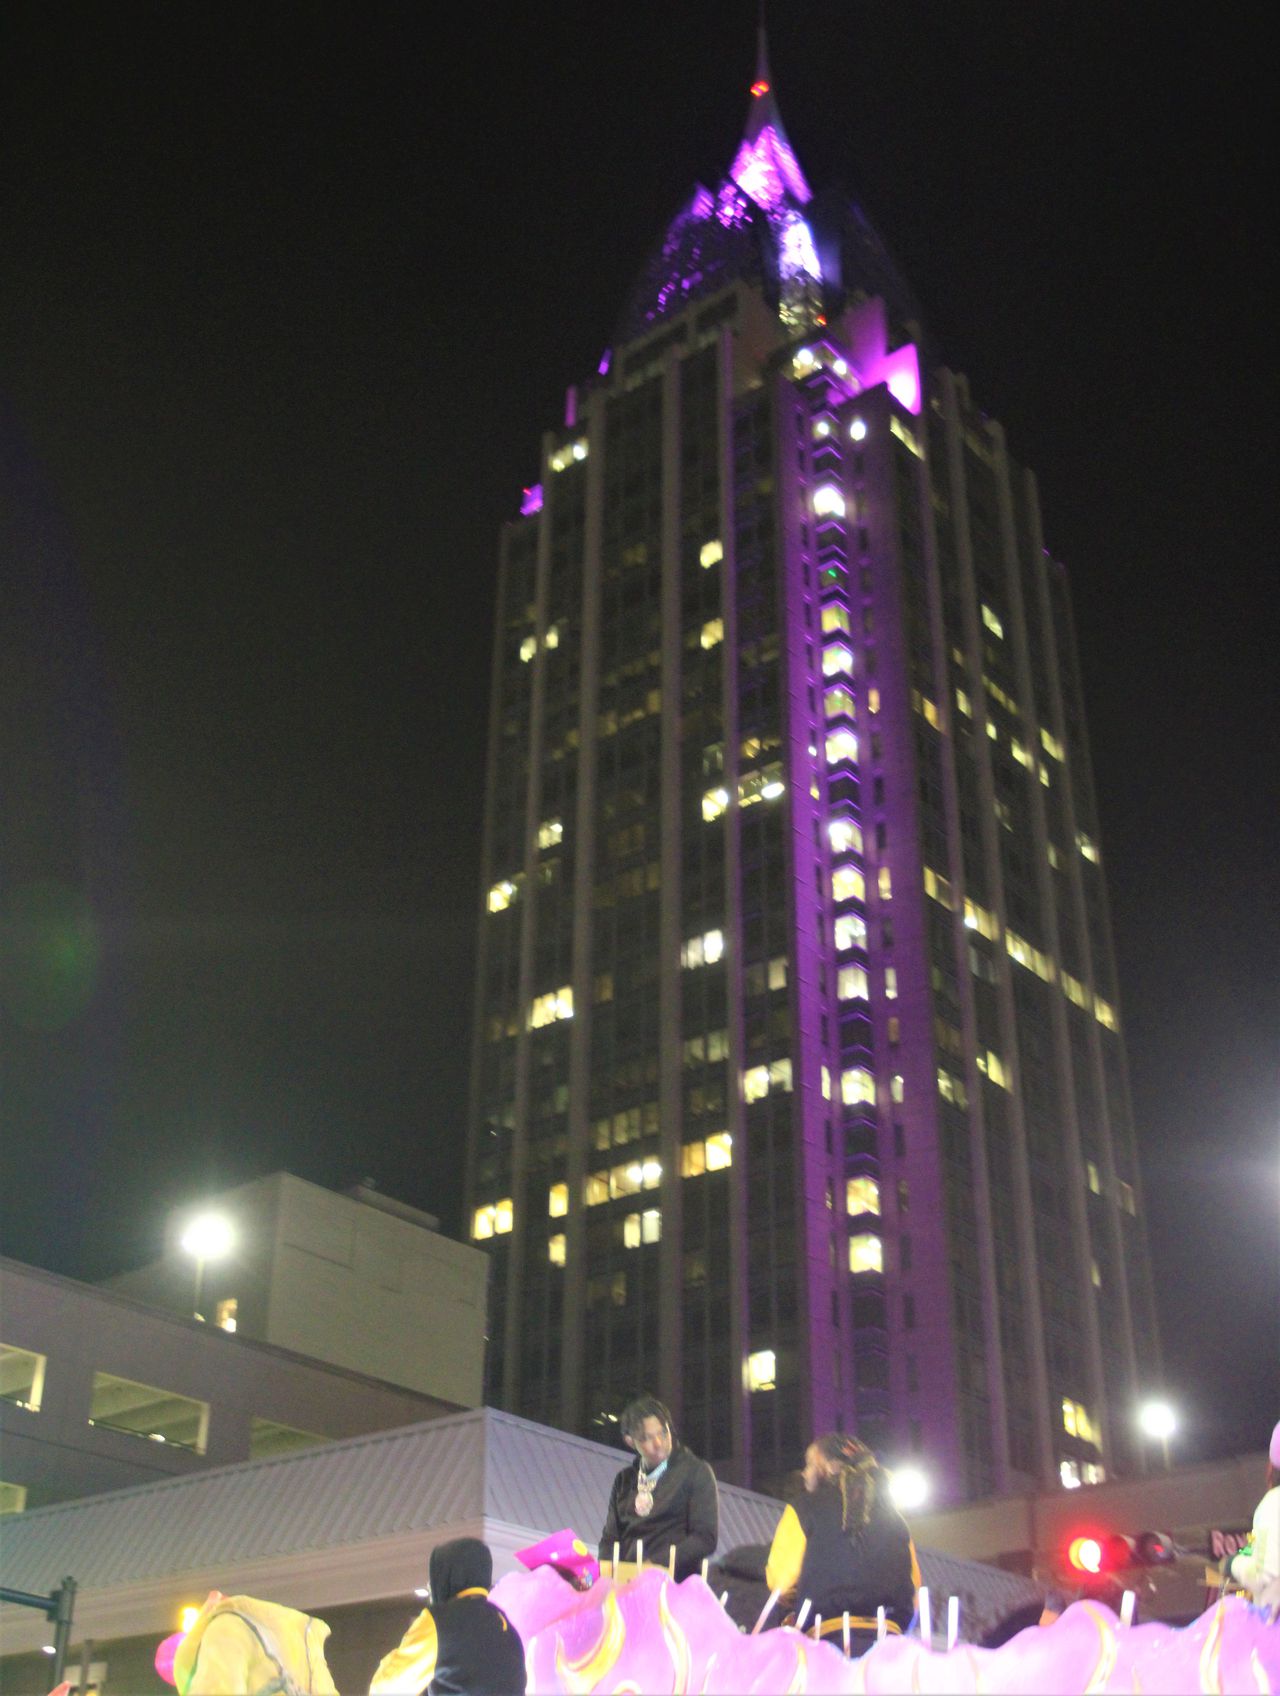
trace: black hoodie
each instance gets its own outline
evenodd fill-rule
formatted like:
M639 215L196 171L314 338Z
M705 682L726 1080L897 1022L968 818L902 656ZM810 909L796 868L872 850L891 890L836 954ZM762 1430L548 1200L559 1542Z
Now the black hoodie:
M526 1684L523 1643L504 1613L487 1599L492 1580L492 1557L486 1545L474 1538L459 1538L439 1546L431 1552L429 1567L431 1602L410 1627L399 1647L382 1661L371 1685L371 1696L459 1696L523 1696Z

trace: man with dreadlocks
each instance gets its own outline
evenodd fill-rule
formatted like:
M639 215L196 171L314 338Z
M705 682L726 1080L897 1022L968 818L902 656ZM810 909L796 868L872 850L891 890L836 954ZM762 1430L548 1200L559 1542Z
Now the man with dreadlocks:
M807 1448L803 1476L805 1493L796 1506L786 1507L773 1540L766 1571L769 1588L811 1603L811 1619L822 1616L821 1636L842 1641L845 1613L849 1615L850 1654L861 1655L876 1639L878 1608L884 1607L887 1632L897 1635L906 1629L914 1613L920 1571L908 1528L890 1499L887 1476L871 1451L853 1437L834 1433L819 1438Z

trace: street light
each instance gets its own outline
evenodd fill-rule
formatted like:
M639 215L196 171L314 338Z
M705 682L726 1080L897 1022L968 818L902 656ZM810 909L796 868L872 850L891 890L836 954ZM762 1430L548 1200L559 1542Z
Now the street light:
M220 1214L209 1213L197 1216L188 1224L180 1239L180 1247L195 1260L194 1317L201 1321L204 1317L200 1310L202 1298L204 1270L207 1262L224 1258L230 1251L234 1242L234 1232L230 1221Z
M1160 1441L1165 1471L1170 1469L1169 1441L1177 1429L1177 1417L1171 1405L1163 1400L1150 1400L1139 1408L1138 1420L1140 1428L1145 1436Z
M895 1506L904 1513L915 1511L922 1507L931 1492L927 1476L918 1468L909 1466L893 1470L890 1476L890 1494Z

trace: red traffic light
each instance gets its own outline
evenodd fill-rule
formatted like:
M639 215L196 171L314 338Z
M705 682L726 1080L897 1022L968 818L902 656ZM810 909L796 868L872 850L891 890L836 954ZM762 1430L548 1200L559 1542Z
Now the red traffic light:
M1177 1557L1173 1539L1164 1533L1148 1531L1133 1537L1118 1533L1097 1533L1076 1535L1068 1541L1066 1552L1067 1565L1073 1570L1091 1577L1135 1567L1173 1564Z
M1075 1571L1096 1576L1103 1568L1103 1547L1097 1538L1090 1536L1077 1536L1070 1541L1067 1548L1067 1562Z

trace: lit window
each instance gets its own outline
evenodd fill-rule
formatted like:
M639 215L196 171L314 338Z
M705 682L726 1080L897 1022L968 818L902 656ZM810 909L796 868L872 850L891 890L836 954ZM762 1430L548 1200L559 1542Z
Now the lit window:
M955 697L957 705L962 714L969 717L973 716L971 701L967 693L959 688L955 688Z
M861 829L853 820L843 817L831 820L828 827L828 837L833 852L840 853L848 851L863 852L863 839Z
M1096 1018L1105 1027L1114 1031L1118 1029L1118 1024L1114 1010L1105 1000L1095 995L1094 1000L1094 1010Z
M711 1134L705 1141L706 1161L706 1170L711 1171L726 1169L732 1165L732 1136L728 1131Z
M829 1068L824 1062L820 1069L820 1078L821 1092L823 1099L830 1100L832 1092L831 1073Z
M983 625L996 636L1002 638L1004 633L1002 622L992 608L985 604L980 605Z
M876 1086L872 1074L866 1068L850 1068L841 1073L841 1097L844 1104L850 1106L865 1103L874 1105L876 1100Z
M864 876L856 867L849 865L841 865L832 870L831 885L832 898L838 903L853 899L864 900L866 892Z
M528 1022L531 1029L541 1028L554 1022L573 1018L573 992L571 987L566 986L558 990L549 992L537 997L531 1005Z
M1068 1398L1062 1398L1062 1415L1063 1427L1066 1433L1097 1446L1099 1441L1099 1433L1085 1406Z
M709 822L719 817L727 810L729 803L729 793L723 788L717 788L705 793L702 798L702 816L704 821Z
M1015 761L1025 767L1031 766L1031 757L1026 748L1017 737L1010 737L1010 750Z
M923 458L923 452L913 432L895 415L891 415L889 428L892 435L902 442L905 447L917 458Z
M782 776L781 762L773 762L746 775L739 781L738 792L740 805L744 807L752 805L761 800L770 801L777 799L786 791Z
M602 1204L610 1200L608 1171L588 1174L584 1181L584 1204L589 1207Z
M209 1404L167 1390L145 1385L101 1372L94 1372L88 1423L203 1454L206 1447Z
M838 686L827 691L824 697L824 711L827 719L843 716L853 717L855 713L854 701L850 690L844 686Z
M0 1516L22 1512L26 1509L27 1487L0 1481Z
M1085 1485L1096 1485L1106 1481L1106 1471L1104 1467L1098 1464L1086 1461L1081 1468L1081 1475Z
M836 631L851 633L851 621L849 612L846 607L837 603L829 603L823 606L821 614L821 627L824 634Z
M543 822L540 826L538 832L538 847L543 850L560 844L563 839L563 825L561 820L555 819Z
M522 662L527 663L531 662L537 651L536 636L530 635L524 638L520 644L519 655Z
M492 1204L476 1208L473 1215L472 1237L476 1240L481 1240L512 1231L513 1219L513 1205L511 1199L507 1198Z
M749 1392L774 1390L776 1382L776 1359L774 1350L761 1350L750 1354L747 1361L747 1385Z
M961 1080L942 1067L937 1070L938 1090L943 1099L962 1109L967 1108L967 1092Z
M976 1066L979 1072L988 1077L991 1082L1006 1090L1010 1090L1012 1085L1008 1069L999 1056L993 1051L979 1052L976 1058Z
M573 464L586 459L588 451L587 441L579 440L570 444L566 444L551 455L548 463L553 472L561 472Z
M1063 991L1076 1006L1087 1010L1089 1006L1089 993L1085 985L1079 980L1064 970L1060 974L1060 979Z
M966 898L964 905L964 923L966 928L975 930L982 936L990 940L996 939L999 934L998 922L995 914Z
M850 1216L864 1214L880 1215L881 1210L879 1184L869 1176L850 1177L846 1181L846 1211Z
M992 720L988 719L986 725L986 732L989 739L994 740L998 740L998 732L996 724Z
M890 869L886 866L881 866L878 872L878 890L881 899L886 901L892 898L892 889Z
M1100 858L1098 849L1090 837L1083 832L1077 832L1076 839L1077 848L1083 857L1093 863L1098 863Z
M515 881L504 879L492 886L488 893L488 911L497 913L509 907L515 899L518 892L518 887Z
M548 1214L552 1217L563 1217L567 1215L568 1209L568 1185L564 1182L559 1182L550 1186L548 1198Z
M724 627L722 618L718 617L703 623L700 634L700 645L703 650L710 650L723 641L724 637Z
M891 1098L896 1103L901 1103L904 1099L904 1079L902 1074L894 1074L891 1078Z
M865 947L867 940L866 920L860 915L849 913L837 916L834 923L834 937L836 949L840 951L855 947Z
M770 1062L768 1069L770 1090L785 1092L790 1092L792 1085L792 1067L789 1057Z
M1120 1204L1124 1211L1132 1216L1136 1216L1136 1195L1133 1186L1122 1180L1118 1180L1118 1191Z
M861 442L867 437L867 425L862 417L854 417L851 421L849 429L849 436L855 442Z
M544 637L544 647L549 650L557 649L559 645L560 633L558 625L552 625L547 628Z
M813 511L820 517L829 516L844 517L846 513L846 504L840 490L831 484L825 484L815 490L813 496Z
M844 726L827 735L825 743L825 757L828 765L836 765L846 761L856 764L858 759L858 742L855 733Z
M33 1412L38 1412L41 1408L45 1376L46 1356L14 1346L0 1343L0 1401Z
M883 1244L878 1236L868 1233L851 1236L849 1240L849 1269L852 1274L859 1274L873 1272L878 1273L883 1271Z
M217 1327L231 1333L237 1332L238 1298L230 1297L217 1301L215 1308L215 1323Z
M720 539L713 539L703 544L699 555L700 563L703 568L710 568L723 560L723 547Z
M705 1143L701 1141L683 1145L681 1152L681 1177L688 1178L703 1175L706 1170Z
M825 647L823 651L823 674L827 677L842 675L852 675L854 668L853 652L844 644L836 643Z
M1085 1165L1088 1188L1092 1193L1100 1195L1102 1192L1098 1165L1092 1160L1086 1160Z
M681 966L687 969L707 964L716 964L724 955L724 940L722 930L715 929L691 939L681 948Z
M923 875L923 881L926 894L949 910L953 909L954 899L952 887L949 880L935 872L932 867L925 865Z
M548 1259L551 1264L563 1267L566 1263L566 1238L564 1233L555 1233L548 1238Z
M1064 1459L1060 1461L1059 1470L1061 1486L1065 1489L1074 1489L1080 1487L1081 1481L1078 1463L1072 1459Z
M633 1213L626 1216L623 1222L623 1246L630 1249L660 1241L661 1219L660 1210L650 1209L640 1213Z
M767 986L770 991L785 989L787 982L787 962L784 955L770 959L767 970Z
M1061 762L1065 760L1065 751L1061 742L1046 729L1042 727L1040 731L1041 743L1046 752L1053 758Z
M868 975L866 969L858 964L840 967L838 974L838 998L842 1001L858 999L868 999L869 993Z
M767 1066L761 1065L749 1068L742 1074L742 1084L744 1100L749 1103L763 1099L769 1092L769 1070Z
M1006 936L1006 946L1009 954L1019 964L1032 971L1044 981L1053 981L1055 973L1053 963L1046 955L1013 931L1007 931Z
M829 419L822 418L815 421L812 432L815 438L819 439L823 439L827 437L831 434L831 423Z
M898 993L896 967L889 966L884 969L884 992L887 1000L896 1000Z
M1091 1280L1093 1287L1101 1289L1102 1284L1101 1273L1096 1260L1091 1260Z

